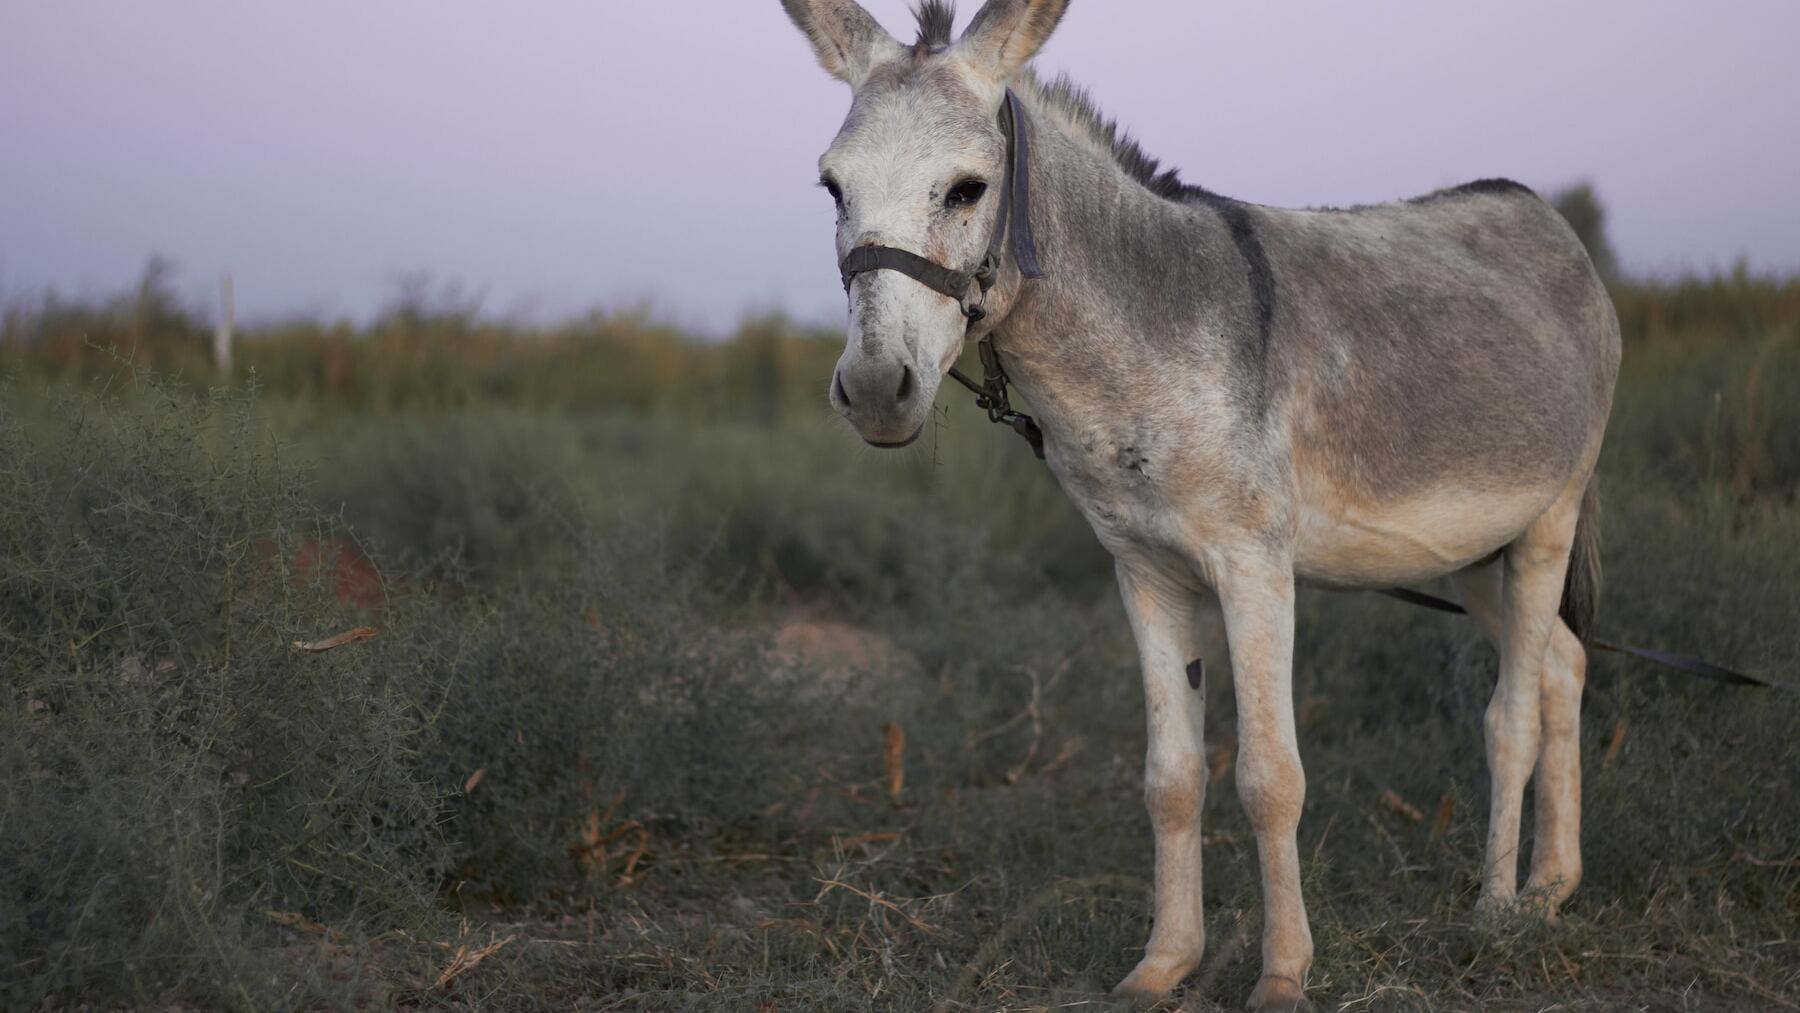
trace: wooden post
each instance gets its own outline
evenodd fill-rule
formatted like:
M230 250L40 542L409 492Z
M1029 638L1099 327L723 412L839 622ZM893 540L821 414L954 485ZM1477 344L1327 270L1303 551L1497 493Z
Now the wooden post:
M232 357L235 323L235 297L232 273L226 272L221 277L221 313L219 325L214 335L213 354L218 375L221 381L229 382L232 375Z

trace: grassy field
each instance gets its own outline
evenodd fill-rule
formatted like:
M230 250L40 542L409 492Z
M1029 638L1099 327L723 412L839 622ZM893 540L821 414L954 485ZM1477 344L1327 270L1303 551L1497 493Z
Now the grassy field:
M913 451L875 454L830 418L821 393L836 347L771 319L711 347L630 318L598 318L524 334L455 308L402 305L372 326L287 325L247 339L222 386L204 356L205 329L152 286L110 305L14 308L0 335L0 833L0 1008L785 1010L1102 1009L1147 936L1151 834L1142 803L1143 710L1132 646L1102 550L1022 443L947 394L941 423ZM1800 1001L1800 694L1724 687L1600 654L1591 663L1583 735L1586 879L1558 925L1473 925L1486 786L1479 729L1496 659L1469 623L1370 595L1303 593L1295 680L1309 790L1299 840L1317 952L1310 994L1322 1009L1794 1009ZM1800 283L1736 278L1619 289L1627 358L1601 474L1606 572L1601 634L1800 680ZM1236 1008L1255 981L1258 925L1254 843L1235 797L1230 680L1210 679L1206 878L1208 960L1169 1008ZM374 634L322 651L325 639L361 628Z

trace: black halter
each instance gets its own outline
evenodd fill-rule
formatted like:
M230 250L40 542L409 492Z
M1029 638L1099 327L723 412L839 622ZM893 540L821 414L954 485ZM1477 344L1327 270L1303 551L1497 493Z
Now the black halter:
M1029 219L1029 146L1026 132L1018 126L1023 117L1016 94L1008 87L998 118L1007 142L1007 155L999 195L1000 203L987 249L979 265L972 271L956 271L909 251L888 246L866 245L853 248L838 265L846 293L857 275L874 270L895 270L958 302L971 327L985 317L985 297L996 281L1010 235L1012 256L1022 278L1043 278ZM1008 381L992 343L991 331L977 342L984 375L979 385L953 366L948 374L975 394L978 406L986 411L991 421L1008 425L1029 442L1039 460L1044 457L1042 432L1031 417L1012 409L1007 396Z

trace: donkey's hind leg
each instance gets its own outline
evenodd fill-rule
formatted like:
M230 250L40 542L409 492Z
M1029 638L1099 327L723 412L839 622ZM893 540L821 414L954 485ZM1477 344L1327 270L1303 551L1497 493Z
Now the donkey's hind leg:
M1481 908L1490 911L1512 904L1516 896L1517 857L1524 789L1539 758L1542 682L1553 634L1561 623L1558 614L1581 498L1582 487L1575 484L1503 551L1497 628L1500 663L1498 684L1483 721L1492 787ZM1566 763L1566 746L1552 751ZM1565 786L1569 778L1554 776L1548 780Z
M1582 643L1565 623L1559 619L1547 654L1542 676L1540 701L1542 738L1534 787L1536 817L1530 875L1526 885L1526 894L1547 904L1547 917L1554 918L1561 903L1573 893L1581 878L1580 826L1581 822L1580 713L1587 658Z
M1565 622L1557 619L1539 677L1540 737L1533 786L1535 801L1535 824L1530 877L1526 887L1526 895L1543 900L1550 918L1578 885L1581 875L1580 835L1581 799L1579 736L1580 707L1587 659L1582 644ZM1497 646L1501 635L1503 567L1497 561L1463 570L1454 577L1463 604Z

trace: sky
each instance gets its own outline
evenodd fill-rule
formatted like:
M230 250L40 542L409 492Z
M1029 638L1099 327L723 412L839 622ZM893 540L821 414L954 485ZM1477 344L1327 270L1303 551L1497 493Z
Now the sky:
M850 91L821 70L775 0L508 0L320 0L285 5L223 0L0 0L0 298L110 294L130 284L153 252L173 258L190 299L210 299L222 272L233 273L242 318L370 316L418 272L481 295L485 312L527 320L641 307L680 324L721 333L746 315L782 309L810 323L842 321L830 199L816 187L816 160L844 117ZM1501 7L1427 0L1076 0L1037 62L1041 72L1067 71L1157 156L1207 188L1256 203L1295 206L1376 202L1496 174L1545 188L1591 178L1610 212L1612 236L1628 271L1663 274L1726 269L1742 258L1756 271L1800 271L1800 4L1787 0L1519 0ZM872 0L864 5L905 42L913 35L905 0Z

